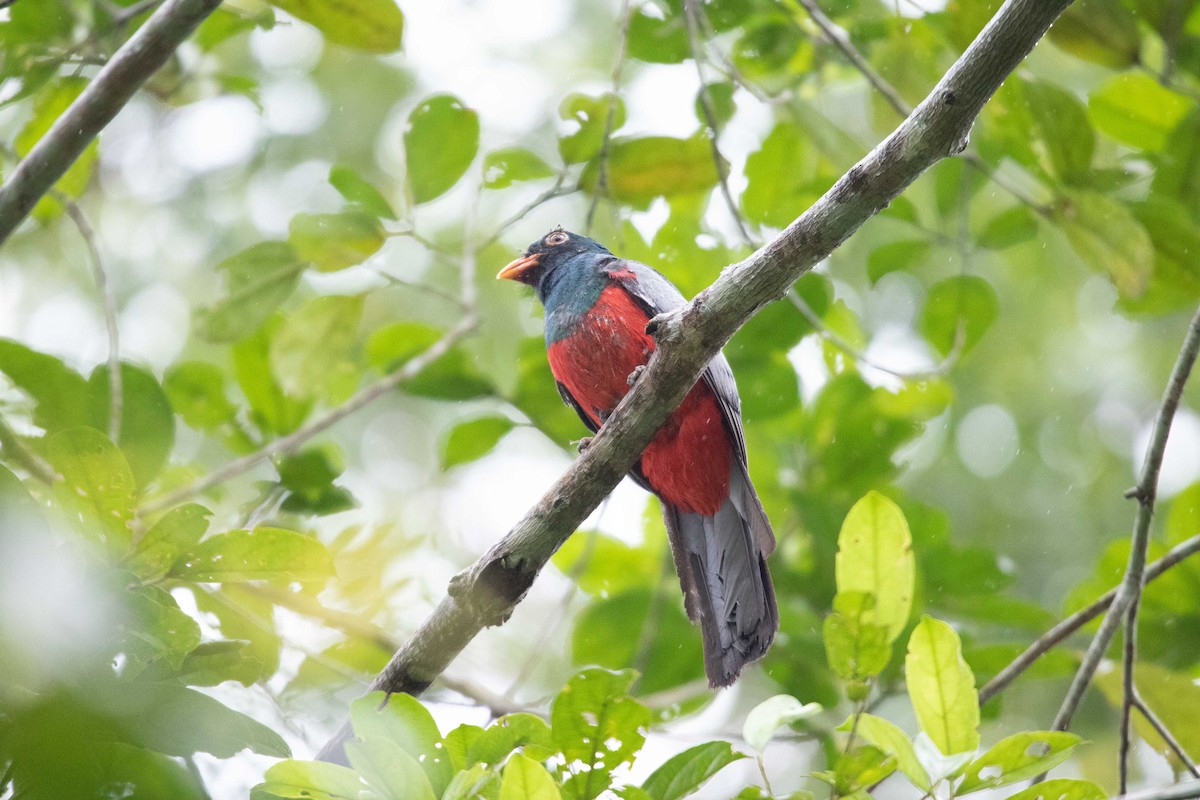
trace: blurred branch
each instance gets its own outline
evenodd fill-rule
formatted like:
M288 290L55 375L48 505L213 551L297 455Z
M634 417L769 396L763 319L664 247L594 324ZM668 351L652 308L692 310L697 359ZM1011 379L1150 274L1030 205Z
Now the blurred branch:
M108 438L115 443L120 439L123 399L123 379L120 366L118 321L116 300L107 271L98 246L97 236L79 205L67 195L52 189L51 193L56 200L62 204L78 230L89 252L97 286L101 294L108 339L108 354L107 358L110 402L107 430Z
M902 117L908 116L913 111L897 90L880 75L854 46L846 32L832 21L823 11L815 0L784 0L780 5L789 6L800 4L825 35L846 57L868 82L889 104Z
M27 447L4 419L0 416L0 451L5 452L10 460L24 468L35 478L48 485L52 485L59 477L51 465Z
M314 598L269 584L245 583L241 588L246 591L299 614L318 620L330 627L360 639L372 642L385 650L395 650L401 644L381 628L356 614L329 608Z
M756 247L760 245L751 235L728 186L729 165L722 155L718 143L719 131L710 93L710 87L705 78L701 50L698 43L700 25L697 17L702 13L698 8L696 0L684 0L684 16L689 48L700 84L699 103L708 129L711 150L721 193L745 244L751 247Z
M1012 682L1029 668L1036 660L1111 607L1118 592L1118 587L1109 590L1090 605L1072 614L1054 626L1031 644L1025 651L981 688L979 692L979 701L981 705L987 702L1009 686ZM1160 559L1148 565L1145 574L1147 582L1153 581L1172 567L1200 551L1200 533L1174 547Z
M1053 729L1060 731L1067 729L1116 630L1125 614L1141 595L1145 580L1145 563L1161 465L1174 416L1180 402L1183 390L1200 350L1200 309L1198 309L1190 324L1166 388L1154 423L1151 441L1145 456L1139 482L1127 495L1137 499L1138 507L1133 528L1131 550L1124 578L1098 630L1089 647L1054 720Z
M1200 797L1200 780L1177 783L1170 786L1143 790L1117 796L1114 800L1193 800Z
M478 324L475 312L468 312L457 325L427 349L375 384L359 392L346 402L289 435L275 440L254 452L233 460L197 481L142 505L137 512L140 517L158 513L195 497L210 488L245 472L268 458L291 451L387 393L403 382L410 379L447 352Z
M167 0L112 57L65 112L61 115L0 187L0 245L8 238L38 202L75 161L87 146L125 105L148 78L167 61L180 45L208 15L220 5L221 0Z
M489 237L483 240L478 249L482 250L499 240L505 232L535 209L552 199L574 193L578 188L563 188L567 175L565 170L560 172L553 186L532 201L499 225Z
M371 685L372 689L420 694L483 628L505 623L552 554L629 471L649 441L730 337L765 305L782 298L793 283L836 248L933 164L962 150L975 117L1008 74L1022 61L1071 0L1008 0L912 115L776 238L748 258L725 269L715 282L687 305L653 319L647 328L658 344L642 376L592 440L589 447L501 541L470 568L451 580L447 595ZM343 744L353 733L345 724L318 755L321 760L345 761Z
M1131 695L1132 704L1155 730L1189 772L1196 778L1200 778L1200 769L1187 753L1181 744L1147 704L1135 687Z
M611 91L608 104L601 148L597 157L597 184L586 217L585 232L590 234L595 213L601 198L607 195L607 165L611 136L614 126L615 114L621 87L623 70L633 12L633 0L622 0L619 42L611 79Z
M1140 591L1131 602L1125 618L1125 628L1122 652L1122 667L1123 673L1121 710L1119 722L1118 768L1119 778L1119 791L1123 794L1128 791L1128 762L1131 749L1132 717L1134 710L1134 698L1137 690L1134 682L1137 653L1137 628L1138 610L1140 606Z

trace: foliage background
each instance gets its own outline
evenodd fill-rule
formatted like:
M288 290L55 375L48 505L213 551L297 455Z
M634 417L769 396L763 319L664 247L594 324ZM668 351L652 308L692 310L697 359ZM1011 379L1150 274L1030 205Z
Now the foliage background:
M797 215L902 118L796 4L706 2L696 44L709 94L706 114L681 4L659 0L631 4L407 3L402 20L385 0L354 5L365 27L317 14L314 27L255 0L227 2L122 113L0 254L0 416L25 444L3 446L0 552L0 763L23 756L48 775L106 741L106 758L191 764L220 796L245 790L286 747L308 756L368 679L441 597L448 579L503 534L566 465L582 427L558 401L544 361L538 306L526 291L491 280L498 267L555 224L586 230L622 255L652 263L691 295ZM654 502L624 485L565 549L509 623L473 642L430 697L443 724L544 704L583 665L639 669L636 691L658 714L647 757L739 731L747 708L779 691L835 709L768 753L764 763L779 793L810 787L850 706L826 659L820 624L832 605L837 534L850 506L872 488L898 501L912 529L918 584L909 629L925 612L954 622L980 684L1054 621L1120 580L1133 508L1125 499L1190 308L1198 301L1200 13L1189 0L1079 0L985 110L972 136L972 158L943 161L796 288L801 306L780 301L751 322L727 348L741 387L753 475L780 540L773 562L784 632L761 668L716 700L703 686L698 637L685 621ZM5 12L0 120L7 173L153 4L25 0ZM928 4L842 0L822 4L876 71L910 104L919 101L999 5L983 0ZM1200 717L1197 675L1200 571L1186 563L1150 589L1142 609L1142 671L1171 692L1158 710L1170 723ZM1200 426L1191 389L1171 437L1156 549L1197 534ZM988 739L1046 726L1075 662L1069 646L983 711ZM336 410L440 340L447 354L332 428L196 494L192 482ZM1114 788L1115 684L1107 675L1085 705L1077 727L1090 741L1067 770ZM116 302L124 411L113 429L104 306L88 241L96 246ZM914 730L898 659L876 682L877 713ZM1146 779L1162 781L1173 766L1144 744L1136 764ZM712 115L736 213L725 203L707 132ZM758 778L745 762L727 770L713 796ZM43 459L66 480L54 491L35 479ZM277 3L304 17L307 4Z

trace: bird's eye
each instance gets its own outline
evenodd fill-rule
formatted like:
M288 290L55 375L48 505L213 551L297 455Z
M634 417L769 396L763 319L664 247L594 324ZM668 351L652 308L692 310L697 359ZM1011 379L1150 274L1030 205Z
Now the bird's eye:
M569 237L564 231L556 231L549 234L544 240L544 244L552 246L556 246L564 244L568 241Z

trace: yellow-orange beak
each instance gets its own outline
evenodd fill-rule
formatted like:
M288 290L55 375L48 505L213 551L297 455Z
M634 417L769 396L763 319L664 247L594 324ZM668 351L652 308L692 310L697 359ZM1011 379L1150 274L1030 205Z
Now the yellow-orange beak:
M497 279L507 279L521 281L523 274L539 265L539 254L528 254L514 260L504 267L497 275Z

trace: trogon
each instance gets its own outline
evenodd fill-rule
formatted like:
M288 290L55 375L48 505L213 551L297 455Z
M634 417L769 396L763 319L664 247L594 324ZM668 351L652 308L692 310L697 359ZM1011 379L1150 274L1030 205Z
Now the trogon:
M746 448L740 416L740 402L731 368L722 353L717 355L680 405L651 440L630 474L634 481L659 497L689 618L701 627L706 671L711 686L729 686L747 663L765 654L778 627L778 611L766 560L775 543L771 526L748 475ZM560 229L549 232L497 275L533 286L545 309L545 335L549 363L561 397L595 433L630 389L635 371L647 362L656 345L645 329L651 318L686 304L679 290L650 266L617 257L595 240Z

